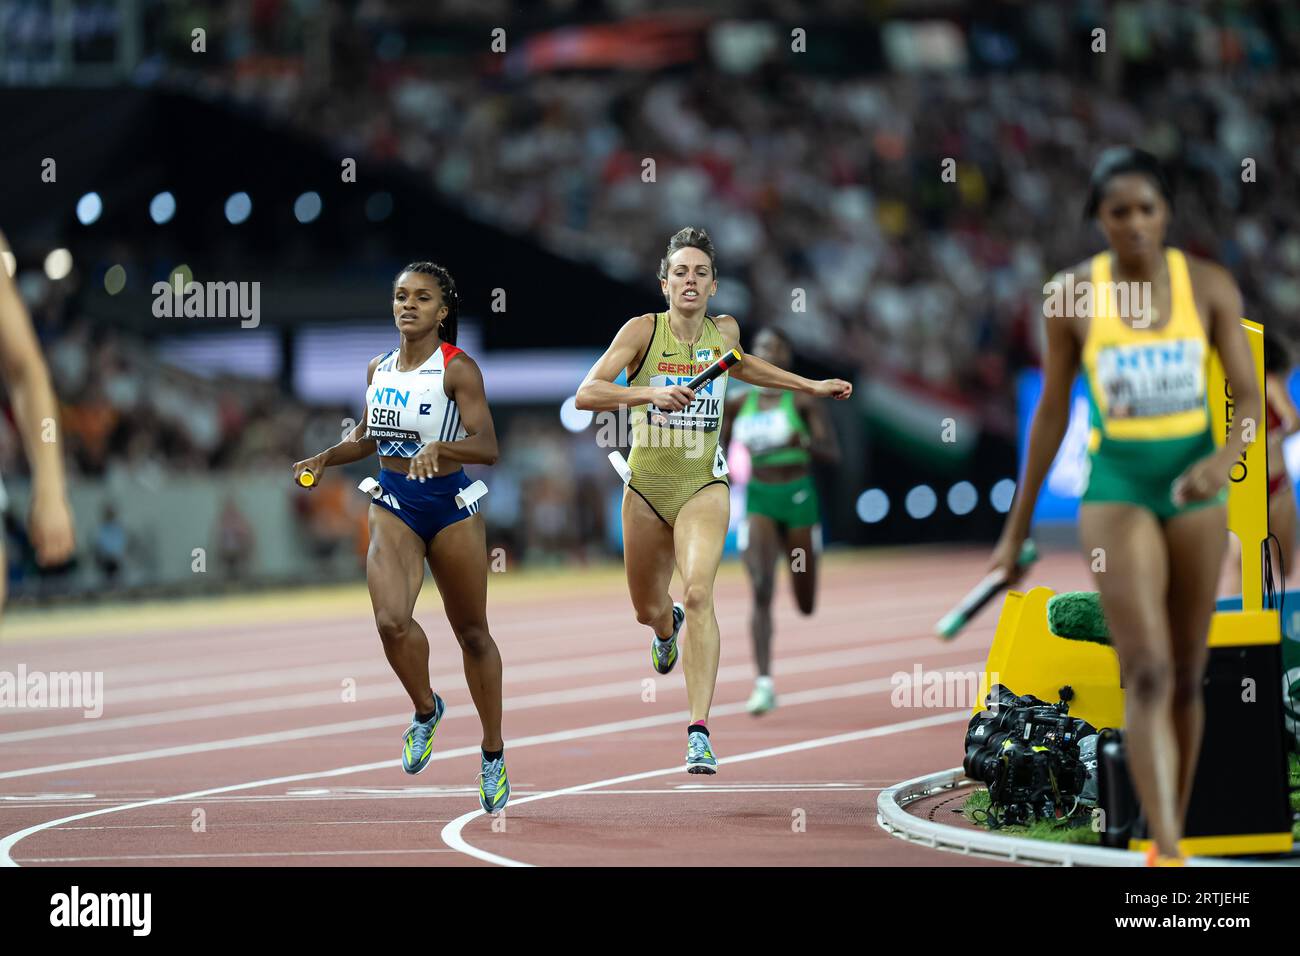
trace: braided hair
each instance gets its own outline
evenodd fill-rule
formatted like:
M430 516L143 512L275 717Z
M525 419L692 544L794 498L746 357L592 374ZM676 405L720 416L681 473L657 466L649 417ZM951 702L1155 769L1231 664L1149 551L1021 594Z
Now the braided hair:
M452 345L456 344L459 310L459 297L454 279L447 268L429 261L420 261L407 264L394 279L394 290L402 274L413 273L429 275L434 277L441 291L443 302L448 310L447 316L438 328L439 339Z

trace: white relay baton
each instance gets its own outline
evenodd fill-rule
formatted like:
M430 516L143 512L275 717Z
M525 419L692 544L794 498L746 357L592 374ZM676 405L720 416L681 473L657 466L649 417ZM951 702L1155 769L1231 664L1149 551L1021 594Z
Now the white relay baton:
M462 509L468 508L480 499L488 492L488 488L482 480L476 480L467 488L460 490L456 496L455 501L458 507Z
M608 455L608 459L620 476L626 486L632 479L632 472L630 467L625 459L619 451L615 450Z

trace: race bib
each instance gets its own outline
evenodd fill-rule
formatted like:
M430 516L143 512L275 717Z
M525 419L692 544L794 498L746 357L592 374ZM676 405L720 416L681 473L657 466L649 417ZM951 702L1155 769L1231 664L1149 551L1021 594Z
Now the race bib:
M407 389L375 385L367 393L367 417L365 439L421 443L421 426L428 430L432 405L430 391L414 392Z
M736 440L742 444L752 453L761 453L789 445L794 432L790 424L789 417L781 407L777 407L756 412L735 420L734 428Z
M723 374L695 390L695 400L686 408L680 411L669 411L660 409L652 405L647 410L649 424L660 427L708 432L718 431L722 417L727 376ZM650 387L661 387L673 385L688 385L694 376L690 374L657 374L650 377Z
M1113 419L1132 419L1164 416L1203 408L1206 399L1205 366L1205 342L1199 338L1136 345L1111 346L1100 351L1097 360L1097 380L1106 399L1106 414Z

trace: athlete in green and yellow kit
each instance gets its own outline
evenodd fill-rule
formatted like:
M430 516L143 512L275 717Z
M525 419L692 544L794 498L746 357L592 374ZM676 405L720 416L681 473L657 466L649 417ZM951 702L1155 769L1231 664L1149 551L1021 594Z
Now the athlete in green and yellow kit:
M798 608L806 616L814 611L817 578L819 502L809 465L814 457L829 464L839 460L838 442L823 408L810 398L790 392L749 389L743 394L728 396L722 439L724 449L732 436L749 451L752 470L746 489L746 516L740 545L753 589L751 627L757 676L746 710L754 715L765 713L775 708L776 700L771 674L772 615L771 608L779 554L789 553L793 588ZM774 328L765 328L756 336L751 353L779 366L789 365L793 357L790 341Z
M728 376L753 384L845 400L853 393L850 383L837 379L814 381L789 373L753 355L695 392L684 385L740 342L739 324L730 315L707 316L707 301L717 290L713 245L705 231L687 227L673 236L657 273L669 310L628 320L582 384L575 399L578 409L608 412L631 406L633 445L629 461L632 474L624 493L622 510L625 568L637 620L653 629L652 663L657 673L668 674L678 658L677 639L684 623L690 640L682 643L691 722L688 728L687 770L693 773L715 773L717 764L706 724L715 688L720 646L712 592L728 526L729 500L725 458L718 444ZM674 569L680 572L685 591L683 604L674 604L668 592ZM614 379L625 369L628 386L614 385Z
M1171 208L1170 190L1157 160L1140 150L1120 148L1104 152L1093 172L1087 210L1104 232L1110 249L1073 267L1048 286L1043 392L1034 418L1022 481L992 562L1014 583L1021 573L1016 560L1028 531L1037 496L1067 427L1072 383L1081 365L1086 375L1091 408L1088 484L1079 510L1079 532L1120 662L1124 690L1127 759L1154 843L1150 862L1176 862L1202 735L1202 682L1207 656L1207 638L1226 538L1225 484L1248 436L1241 426L1251 416L1239 415L1224 446L1216 451L1207 399L1210 349L1218 351L1238 409L1260 408L1260 394L1241 321L1242 297L1225 269L1163 245Z

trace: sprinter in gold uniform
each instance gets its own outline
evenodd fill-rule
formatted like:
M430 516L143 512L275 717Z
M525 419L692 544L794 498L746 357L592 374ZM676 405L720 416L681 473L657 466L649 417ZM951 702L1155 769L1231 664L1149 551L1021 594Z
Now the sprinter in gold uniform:
M687 769L693 773L715 773L717 764L706 724L714 692L719 656L719 631L713 603L713 588L728 525L729 501L725 461L718 444L728 374L757 386L796 390L824 397L849 398L853 386L842 380L811 381L752 356L695 392L684 385L721 355L739 345L740 333L734 317L706 315L707 300L717 291L713 246L705 231L687 227L672 237L658 275L669 310L628 320L582 384L576 396L577 408L599 412L632 407L633 445L629 463L633 474L624 493L622 512L625 568L637 621L652 628L652 663L657 673L668 674L678 658L677 638L684 623L688 634L684 667L692 721L688 728ZM679 569L685 590L683 603L674 604L668 592L674 569ZM622 371L627 372L627 387L613 383Z

